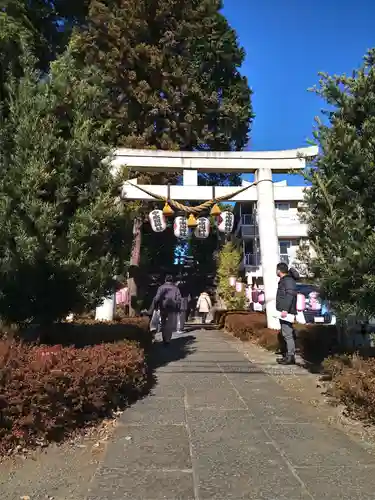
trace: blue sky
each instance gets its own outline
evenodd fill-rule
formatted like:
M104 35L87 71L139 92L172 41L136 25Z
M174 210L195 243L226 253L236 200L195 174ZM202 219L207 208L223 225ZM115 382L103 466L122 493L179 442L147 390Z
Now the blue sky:
M323 71L333 74L349 73L361 64L362 58L368 48L375 47L375 0L317 0L310 2L299 0L224 0L224 13L232 26L237 32L241 45L245 48L247 55L242 71L248 77L250 86L254 89L253 104L256 116L253 126L249 150L266 150L289 149L305 146L307 139L312 137L314 118L324 106L317 96L306 90L318 82L318 72ZM288 182L292 184L302 184L300 176L288 176Z

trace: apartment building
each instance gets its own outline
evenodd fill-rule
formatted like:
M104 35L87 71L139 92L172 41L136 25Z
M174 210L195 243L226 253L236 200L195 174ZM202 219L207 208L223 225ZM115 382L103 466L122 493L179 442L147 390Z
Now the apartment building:
M279 252L279 260L297 268L303 277L304 271L303 262L299 261L297 252L302 244L308 245L307 232L307 225L300 220L300 215L303 204L303 192L304 188L299 186L288 186L286 181L274 183L275 199L275 204L276 222ZM243 255L241 270L245 272L248 284L252 284L256 283L261 286L263 276L259 237L259 216L257 212L257 201L236 203L235 212L238 222L236 230L236 237L242 241ZM288 194L290 198L288 201Z

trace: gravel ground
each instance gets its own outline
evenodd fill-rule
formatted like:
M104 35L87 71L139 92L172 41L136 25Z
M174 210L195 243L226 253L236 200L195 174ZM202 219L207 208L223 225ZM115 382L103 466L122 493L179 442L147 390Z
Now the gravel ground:
M99 428L88 431L86 435L80 436L60 445L52 445L47 448L31 452L26 456L19 456L5 459L0 465L0 500L81 500L85 498L91 481L97 469L101 463L107 446L107 442L115 427L116 421L105 421Z

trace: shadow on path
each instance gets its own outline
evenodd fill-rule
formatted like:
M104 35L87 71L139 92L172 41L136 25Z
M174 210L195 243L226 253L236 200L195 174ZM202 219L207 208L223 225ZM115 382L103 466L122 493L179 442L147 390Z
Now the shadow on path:
M168 346L164 346L161 342L155 342L152 347L148 359L148 363L150 370L154 372L156 369L176 361L183 360L196 351L195 343L197 338L193 335L188 335L179 337L173 338Z

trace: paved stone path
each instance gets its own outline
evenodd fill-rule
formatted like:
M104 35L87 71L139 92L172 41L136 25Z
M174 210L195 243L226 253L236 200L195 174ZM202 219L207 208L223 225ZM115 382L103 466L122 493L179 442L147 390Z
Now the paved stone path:
M256 365L250 363L236 348L236 341L222 333L207 330L193 332L176 338L168 350L158 346L155 358L157 381L151 395L124 412L114 437L108 448L104 462L92 481L88 500L207 500L239 500L243 499L266 500L337 499L366 500L375 499L375 458L364 447L324 421L316 410L297 401Z

